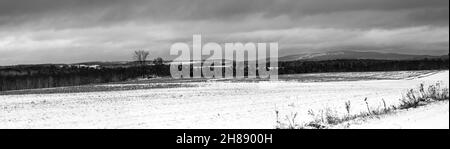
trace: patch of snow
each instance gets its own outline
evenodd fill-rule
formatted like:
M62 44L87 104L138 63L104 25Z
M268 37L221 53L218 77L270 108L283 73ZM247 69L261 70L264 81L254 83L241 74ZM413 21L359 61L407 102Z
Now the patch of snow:
M122 91L106 92L26 95L12 95L0 96L0 128L170 128L182 128L186 129L203 128L255 129L262 128L275 128L276 119L275 110L280 111L280 117L296 112L299 118L306 117L309 109L317 110L326 107L336 109L345 114L344 103L350 100L352 104L352 112L356 113L366 110L364 98L369 98L368 102L375 108L382 106L381 99L385 99L388 105L396 105L404 92L408 89L417 87L421 83L435 83L435 81L442 81L444 85L448 86L449 71L444 71L427 77L408 80L404 79L400 80L347 81L337 82L322 82L302 83L294 81L282 81L255 83L243 82L239 83L231 82L203 82L197 87L166 88ZM435 118L430 123L440 122L448 125L448 120L439 120ZM431 125L422 125L426 128L435 128ZM448 111L448 104L445 109Z

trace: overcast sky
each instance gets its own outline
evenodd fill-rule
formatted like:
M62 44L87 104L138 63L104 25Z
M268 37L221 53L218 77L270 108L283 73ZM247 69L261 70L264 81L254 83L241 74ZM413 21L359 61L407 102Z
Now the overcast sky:
M170 45L176 42L191 42L193 34L201 34L204 41L225 42L280 42L280 55L339 50L377 51L416 54L442 55L448 53L449 45L449 0L0 0L0 65L40 63L68 63L90 61L109 61L132 60L131 52L137 49L143 49L151 52L151 59L158 57L168 58Z

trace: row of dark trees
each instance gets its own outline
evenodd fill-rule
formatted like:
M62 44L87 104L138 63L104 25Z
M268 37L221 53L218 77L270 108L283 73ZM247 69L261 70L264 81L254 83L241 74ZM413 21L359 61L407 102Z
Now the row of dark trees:
M27 89L46 88L55 87L72 86L101 83L116 82L124 81L142 76L143 73L146 76L166 76L170 75L169 67L162 65L155 65L151 66L141 66L117 68L104 68L100 69L84 68L74 68L64 67L60 68L55 66L33 66L32 68L28 67L16 67L16 68L0 70L4 72L8 71L21 72L16 75L10 75L0 74L0 91L15 90Z
M356 72L379 71L396 71L419 70L436 70L449 69L449 59L447 58L437 59L408 60L394 61L396 60L339 60L317 61L302 61L280 62L279 65L279 74L287 74L310 73L336 72Z
M141 77L166 76L170 76L170 70L169 66L164 65L164 61L162 58L158 58L153 61L153 65L147 64L147 57L151 54L147 51L139 50L133 53L133 62L128 65L116 67L91 68L72 66L67 65L65 66L47 65L19 66L7 67L0 70L0 91L17 90L28 89L45 88L69 86L74 86L90 84L114 82L124 81L130 79Z
M306 61L302 60L296 61L286 61L278 63L278 75L289 74L314 73L337 72L363 72L386 71L402 71L425 70L440 70L449 69L449 58L437 58L435 59L407 60L374 60L360 59L362 60L354 59L331 60L321 61ZM221 68L223 73L222 76L225 77L225 69L232 69L233 74L236 78L236 62L232 62L234 63L228 67ZM246 61L244 63L244 77L248 76L248 72L249 68ZM190 69L190 77L193 77L193 67L191 64ZM269 62L266 66L270 66ZM256 72L256 76L258 76L258 72ZM179 68L181 70L180 65Z
M170 76L170 66L164 64L163 59L159 59L152 65L133 65L129 67L105 68L98 69L88 68L64 67L50 66L19 66L0 69L0 91L27 89L43 88L69 86L123 81L140 77L161 76ZM279 74L319 73L326 72L355 72L378 71L396 71L419 70L438 70L449 69L449 58L441 59L406 60L399 61L385 60L339 60L317 61L301 61L279 62ZM4 73L6 72L16 72L14 73Z

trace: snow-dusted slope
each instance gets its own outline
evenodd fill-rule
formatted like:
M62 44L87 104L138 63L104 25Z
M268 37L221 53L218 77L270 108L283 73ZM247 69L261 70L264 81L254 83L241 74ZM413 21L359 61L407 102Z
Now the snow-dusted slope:
M197 83L200 87L190 88L178 88L104 92L60 94L25 95L14 95L0 96L0 128L251 128L274 128L276 121L275 111L279 111L279 115L283 117L292 113L298 113L299 121L307 121L309 109L317 110L326 107L330 107L339 111L345 113L344 102L352 101L352 112L357 113L366 109L363 99L367 97L371 106L375 108L382 105L381 99L385 99L388 105L398 104L398 100L407 89L414 88L423 82L428 83L434 83L441 80L448 87L448 70L436 74L419 78L396 80L354 81L332 82L302 83L292 81L284 82L238 83L217 82ZM435 128L430 125L419 125L423 128ZM448 125L448 120L439 121Z
M359 120L354 121L343 124L337 128L363 129L419 129L423 128L444 129L449 129L449 101L433 103L432 104L414 109L405 110L382 116L378 118Z
M439 56L417 55L400 54L392 53L367 52L349 51L337 51L335 52L311 53L306 54L292 55L281 57L280 56L279 61L285 61L306 60L326 60L347 59L362 59L383 60L411 60L415 59L434 58L440 58Z

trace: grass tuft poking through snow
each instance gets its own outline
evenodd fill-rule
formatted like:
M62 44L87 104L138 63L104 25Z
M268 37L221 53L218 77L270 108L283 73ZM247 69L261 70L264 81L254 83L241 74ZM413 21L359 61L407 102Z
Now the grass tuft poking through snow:
M304 123L298 123L297 117L297 113L293 113L285 117L287 122L284 123L278 120L279 115L279 111L276 111L277 117L277 129L326 129L331 127L351 120L369 118L378 117L381 115L388 114L400 110L415 108L426 105L433 102L449 100L449 89L445 87L442 87L440 82L437 83L426 88L424 84L420 84L418 89L409 89L402 99L400 99L400 105L396 106L395 105L388 107L385 100L382 98L383 108L371 109L368 102L366 97L364 100L367 108L367 112L361 112L358 114L351 115L351 102L349 101L345 102L345 109L347 114L343 116L340 116L337 111L328 107L317 112L312 110L308 110L308 115L313 116L313 121L308 122Z
M442 88L440 83L439 82L434 85L430 85L426 90L424 83L420 85L418 90L411 89L407 92L405 96L401 101L402 103L399 108L402 109L416 108L416 107L427 104L434 101L441 101L448 100L449 98L449 89L447 88Z

